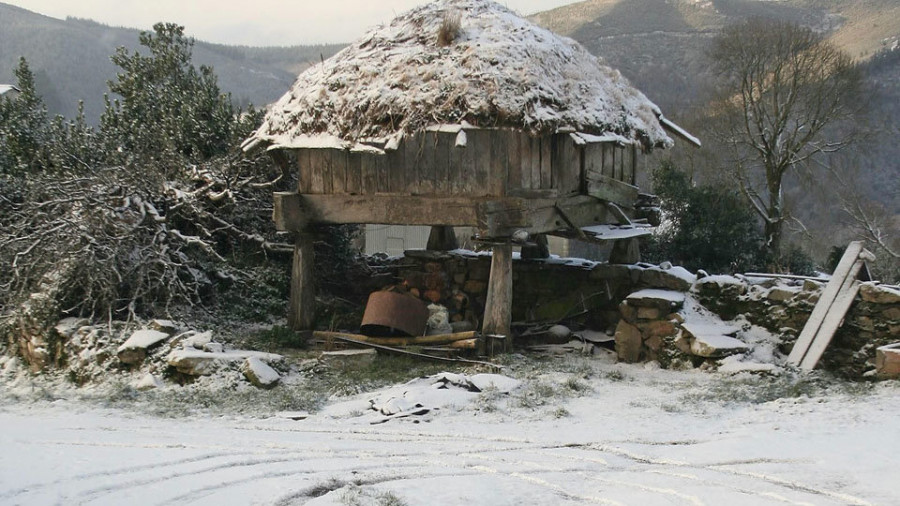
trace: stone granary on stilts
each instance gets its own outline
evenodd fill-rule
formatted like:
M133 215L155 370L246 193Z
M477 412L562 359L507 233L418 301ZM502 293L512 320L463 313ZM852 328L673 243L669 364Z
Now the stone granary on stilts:
M658 107L575 41L552 33L487 0L440 0L412 10L375 29L333 57L304 71L287 94L270 107L263 124L243 145L245 150L265 148L283 169L298 171L298 191L275 194L274 219L279 230L296 232L289 324L295 329L311 329L315 313L313 249L309 226L319 224L385 224L433 226L430 247L438 248L453 226L475 227L479 239L494 248L482 327L484 334L509 335L513 242L542 251L543 233L586 239L626 240L647 232L631 223L639 189L634 186L639 153L673 145L669 133L698 144L694 138L663 117Z

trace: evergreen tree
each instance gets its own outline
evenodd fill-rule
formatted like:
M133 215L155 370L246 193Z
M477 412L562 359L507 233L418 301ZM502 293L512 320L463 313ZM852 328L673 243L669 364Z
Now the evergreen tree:
M184 36L184 27L173 24L156 23L153 32L142 32L139 38L140 45L150 51L145 55L120 46L111 59L121 70L115 81L109 81L110 92L121 97L112 101L107 98L107 108L101 119L101 130L114 143L113 150L140 158L160 159L168 162L183 159L194 164L226 152L234 145L242 123L236 120L238 111L233 107L229 96L220 92L215 75L210 67L202 66L198 69L191 64L193 40Z
M45 164L43 149L46 144L47 126L47 110L35 89L34 76L25 58L21 57L14 73L17 79L17 86L20 92L15 98L6 97L0 103L0 174L17 175L41 169Z

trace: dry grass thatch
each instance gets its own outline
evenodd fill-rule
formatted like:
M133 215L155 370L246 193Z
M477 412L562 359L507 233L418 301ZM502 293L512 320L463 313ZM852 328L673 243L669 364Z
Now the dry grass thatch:
M504 7L488 0L438 0L399 16L386 26L378 27L330 59L301 74L290 91L271 107L263 125L245 144L245 148L262 143L275 148L312 147L359 147L364 144L395 144L403 135L436 125L445 124L517 128L538 135L569 129L594 135L615 134L638 141L646 147L666 147L672 143L658 122L659 109L624 79L619 72L607 67L573 40L556 35L525 20Z

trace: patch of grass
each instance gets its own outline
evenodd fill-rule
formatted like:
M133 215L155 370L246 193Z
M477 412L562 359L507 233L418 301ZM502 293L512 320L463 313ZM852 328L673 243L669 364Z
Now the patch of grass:
M497 412L497 403L504 395L495 387L491 385L480 392L473 405L476 410L487 413Z
M571 393L577 395L583 395L593 390L593 387L588 383L582 380L576 376L572 376L567 379L563 384L566 390Z
M406 356L378 355L375 360L368 364L359 365L335 366L319 377L319 381L323 382L328 388L332 394L343 395L351 395L405 382L417 378L430 376L444 371L466 373L468 369L450 366L446 363L434 362L429 362Z
M515 398L520 407L532 409L546 405L551 400L557 395L556 390L553 385L542 380L535 380L537 381L528 382L525 387L519 390Z
M557 407L552 413L553 417L558 419L560 418L564 418L570 416L570 413L566 408L562 407Z
M238 414L263 416L281 411L304 411L313 412L319 409L327 399L327 392L304 385L280 385L270 390L262 390L247 386L240 388L192 388L188 387L140 392L130 389L123 389L121 394L107 399L104 404L113 407L130 407L162 417L177 418L202 413L215 415Z
M703 402L712 402L722 404L760 404L782 399L838 395L863 396L873 389L872 383L841 381L823 374L798 376L790 375L735 378L724 379L710 384L701 391L684 395L683 401L692 403Z
M447 12L444 16L441 24L439 28L437 40L439 46L448 46L453 43L460 34L461 26L461 14L458 12Z
M328 493L342 488L348 484L344 481L333 477L324 482L318 483L303 491L302 496L314 498L323 496Z
M388 491L380 493L376 496L377 506L406 506L406 503L392 492Z
M610 371L604 374L604 378L610 381L615 382L621 382L629 378L622 372L618 370L613 370L615 371Z
M307 349L307 344L302 334L282 325L273 325L271 328L255 331L244 337L238 337L234 344L241 348L270 352L278 352L287 349Z

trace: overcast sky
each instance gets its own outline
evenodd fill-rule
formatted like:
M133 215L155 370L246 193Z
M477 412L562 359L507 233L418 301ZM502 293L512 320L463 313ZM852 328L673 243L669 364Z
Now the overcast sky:
M390 21L395 16L417 5L424 4L425 0L163 0L0 0L46 15L59 18L70 16L92 19L109 25L148 29L157 21L175 22L185 26L189 35L204 41L238 45L288 45L352 41L362 35L367 28ZM505 5L521 14L529 14L575 2L575 0L499 0Z

